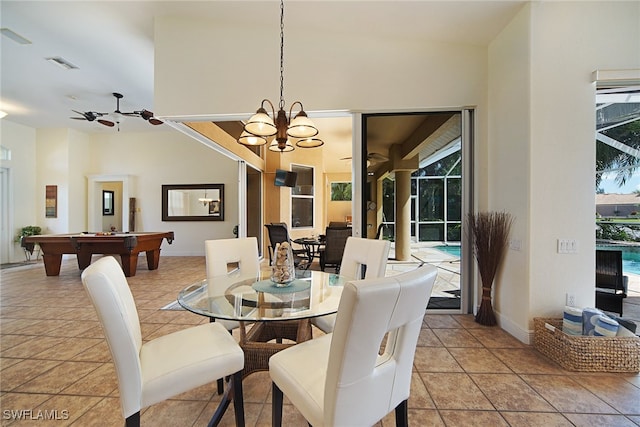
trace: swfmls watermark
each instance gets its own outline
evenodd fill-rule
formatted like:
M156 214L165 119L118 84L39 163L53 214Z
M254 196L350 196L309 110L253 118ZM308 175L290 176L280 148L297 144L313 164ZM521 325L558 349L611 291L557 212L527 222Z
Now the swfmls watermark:
M2 411L2 420L25 420L34 421L69 420L69 412L67 409L57 410L58 409L50 410L18 409L15 410L11 409L6 409Z

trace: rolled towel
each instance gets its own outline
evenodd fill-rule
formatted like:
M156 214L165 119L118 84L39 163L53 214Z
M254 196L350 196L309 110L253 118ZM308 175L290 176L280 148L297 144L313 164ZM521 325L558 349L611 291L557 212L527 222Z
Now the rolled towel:
M594 334L596 336L615 337L618 331L619 327L618 322L604 315L600 315L597 319Z
M563 321L562 330L568 335L581 335L583 327L582 325L583 317L583 310L575 307L565 306L563 317Z
M595 328L597 320L600 315L604 315L602 311L596 308L585 308L582 315L583 319L582 326L582 335L588 335L593 336L595 332Z

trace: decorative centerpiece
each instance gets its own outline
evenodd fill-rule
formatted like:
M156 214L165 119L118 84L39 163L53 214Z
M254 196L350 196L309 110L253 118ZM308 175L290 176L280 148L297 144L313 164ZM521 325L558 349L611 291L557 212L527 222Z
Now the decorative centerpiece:
M277 243L275 249L275 258L272 267L271 279L277 287L282 287L289 286L295 278L295 268L292 248L288 242Z

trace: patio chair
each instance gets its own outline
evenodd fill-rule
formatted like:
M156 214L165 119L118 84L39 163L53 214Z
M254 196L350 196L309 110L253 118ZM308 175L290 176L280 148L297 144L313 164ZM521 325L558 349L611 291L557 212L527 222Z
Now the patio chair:
M340 266L342 261L347 238L352 235L352 229L349 227L327 227L325 233L325 247L320 249L320 265L322 272L328 267L334 267L337 274L340 270Z
M222 325L215 323L203 324L167 334L143 343L138 313L128 282L118 262L111 256L107 256L87 267L81 275L82 282L96 311L104 332L115 367L122 414L125 418L127 427L140 425L140 410L224 377L231 376L233 380L229 392L233 389L233 400L237 426L244 426L244 416L242 386L242 372L244 365L244 353L238 344ZM229 396L225 395L211 421L215 426L230 403Z
M288 229L286 223L273 223L269 224L264 224L268 231L269 239L270 244L268 248L269 254L269 265L272 265L275 248L278 243L287 242L289 243L292 249L294 257L294 263L296 267L304 266L308 268L312 260L309 259L309 252L305 249L294 249L292 242L288 233Z
M623 299L627 297L625 282L626 277L623 276L622 257L622 251L608 250L596 250L596 308L606 311L618 313L623 317Z
M311 426L374 426L390 412L395 409L396 426L408 426L407 404L410 393L413 362L425 311L435 281L437 270L434 266L426 265L408 272L389 277L348 282L344 287L339 306L334 332L280 351L269 359L269 371L272 382L272 426L282 426L282 407L284 394ZM382 343L385 351L380 352Z

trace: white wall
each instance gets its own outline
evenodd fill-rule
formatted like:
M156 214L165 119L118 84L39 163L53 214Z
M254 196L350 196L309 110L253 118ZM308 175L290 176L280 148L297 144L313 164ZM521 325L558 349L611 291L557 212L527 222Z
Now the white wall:
M75 173L70 170L69 153L69 130L62 128L37 130L37 147L36 151L37 165L36 171L37 181L36 193L38 225L41 225L43 234L58 234L70 231L70 195L75 196L75 194L70 192L70 184L69 175ZM48 184L57 186L57 214L55 218L45 218L45 188Z
M167 131L137 132L116 132L91 135L91 161L92 169L87 173L94 175L129 175L133 177L131 181L130 197L136 197L136 205L140 210L136 215L136 231L174 231L175 239L172 245L162 244L162 255L182 256L195 255L204 255L204 240L218 238L233 238L232 231L238 220L238 181L237 164L189 137L167 127ZM166 184L200 184L204 183L225 183L225 221L175 221L163 222L161 212L161 185Z
M13 228L15 232L26 225L40 225L47 234L87 231L87 175L131 175L131 197L137 197L136 231L175 231L174 244L162 244L162 254L170 256L204 255L204 239L231 238L233 227L238 223L238 181L237 164L194 140L168 127L163 131L135 133L122 131L89 135L69 129L50 129L36 130L2 120L2 145L12 150L12 160L1 165L11 169ZM225 221L163 222L161 214L161 184L196 184L201 183L225 183ZM45 218L45 185L58 185L58 218ZM25 260L19 245L13 244L11 261Z
M518 325L527 325L529 312L521 308L529 306L530 222L529 223L531 172L529 146L531 129L530 116L530 54L531 50L530 25L530 15L528 7L514 18L491 44L489 51L489 125L488 164L486 168L488 181L488 190L489 199L487 204L479 206L481 210L506 211L514 217L510 238L521 241L521 251L508 250L503 265L503 271L497 275L494 285L494 308L498 314L503 328L507 322Z
M594 306L594 296L595 134L595 86L591 79L592 72L598 69L621 69L640 68L640 2L534 2L527 6L490 45L489 113L489 209L511 211L517 216L513 237L522 240L522 250L508 252L496 299L503 327L524 340L532 328L532 318L538 316L559 317L565 304L565 293L575 293L578 306ZM579 240L578 254L562 255L557 253L557 241L560 237Z
M12 243L13 239L21 228L30 225L42 225L36 210L36 130L4 119L0 123L0 144L11 151L11 160L2 162L1 167L9 169L10 188L9 195L9 228L7 237L11 241L7 258L9 262L15 262L24 261L24 254L18 243Z
M365 35L328 34L307 29L287 28L285 95L288 107L298 98L308 111L349 109L353 110L442 108L479 105L480 133L485 131L487 62L486 47L481 46L386 38L375 39ZM277 103L279 86L279 43L267 43L264 34L273 34L273 25L230 27L214 20L197 20L166 16L155 21L155 79L154 110L158 116L239 113L254 113L263 98L268 98ZM259 48L247 54L248 46L252 46L260 39Z
M70 166L68 173L69 199L69 221L68 230L79 231L87 230L88 219L87 216L87 189L86 176L90 170L91 164L89 160L92 158L90 135L70 129L68 133L68 162Z

